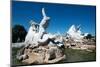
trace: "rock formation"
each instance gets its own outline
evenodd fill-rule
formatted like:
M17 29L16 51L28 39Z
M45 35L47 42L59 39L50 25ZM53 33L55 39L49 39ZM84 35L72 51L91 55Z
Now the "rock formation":
M93 39L89 40L85 39L84 37L85 37L89 34L87 33L82 33L80 29L80 25L78 26L72 25L69 29L66 34L67 34L66 38L64 37L63 36L64 41L63 41L66 48L78 49L82 50L86 50L91 51L88 49L95 49L95 42L91 41L93 42L90 41ZM83 34L85 35L82 35Z
M67 37L68 37L74 40L74 41L78 41L82 39L83 37L84 36L80 34L82 34L80 30L80 25L76 27L74 26L76 25L72 25L69 29L67 33Z

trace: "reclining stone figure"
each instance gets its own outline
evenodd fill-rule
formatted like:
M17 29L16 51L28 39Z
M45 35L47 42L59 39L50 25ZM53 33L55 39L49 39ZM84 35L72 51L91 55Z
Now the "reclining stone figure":
M46 29L48 25L48 20L51 18L46 16L44 8L42 8L42 12L43 18L40 23L40 24L35 23L37 22L32 21L30 22L31 26L30 27L27 36L26 34L25 43L26 44L24 48L20 51L19 52L17 56L18 59L21 60L23 61L21 62L25 62L29 64L37 62L38 63L54 63L59 61L65 58L65 54L64 56L62 50L57 47L61 47L64 46L62 42L62 38L59 39L61 40L57 39L57 36L59 35L54 35L46 33ZM52 54L56 56L53 58L53 60L49 60ZM45 48L44 46L45 45L49 48ZM51 46L50 42L51 43L53 43L51 44L55 46ZM40 54L39 52L40 50ZM40 48L41 47L43 48ZM36 59L33 59L34 58Z
M29 29L27 36L26 34L25 42L27 45L27 47L30 43L33 47L35 45L32 43L36 43L34 44L38 46L38 40L42 40L42 37L45 32L46 27L48 22L47 22L50 18L46 16L44 9L45 8L42 8L42 12L43 18L40 23L40 24L35 23L37 22L31 21L31 25ZM34 40L35 40L35 41L34 42Z
M40 44L38 43L43 43L44 41L44 43L48 41L49 39L49 41L55 39L57 35L48 34L46 33L46 29L48 25L48 20L51 18L46 16L44 8L42 8L42 12L43 18L40 23L40 24L35 23L37 22L31 21L31 25L29 29L27 36L26 34L25 42L27 45L27 47L30 43L31 45L31 47L37 46Z

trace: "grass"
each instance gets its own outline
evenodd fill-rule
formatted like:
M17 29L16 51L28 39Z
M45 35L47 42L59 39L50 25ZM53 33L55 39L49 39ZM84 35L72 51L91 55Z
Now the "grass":
M16 58L16 55L18 51L20 48L12 48L12 65L23 65L23 63Z
M67 62L65 63L70 62L85 62L92 61L96 61L96 51L94 50L93 52L89 52L84 50L79 50L73 49L69 48L71 49L65 49L65 52L64 52L66 55L66 59L60 62Z
M66 48L64 52L66 56L66 59L62 61L58 62L61 63L65 63L78 62L85 62L92 61L96 61L96 50L92 51L94 52L90 52L83 50L79 50L68 48ZM21 61L17 60L16 57L17 51L21 48L12 48L12 64L15 65L24 65Z

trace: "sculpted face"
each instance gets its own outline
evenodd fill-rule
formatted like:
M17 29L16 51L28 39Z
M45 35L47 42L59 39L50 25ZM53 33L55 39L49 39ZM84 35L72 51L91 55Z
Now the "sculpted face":
M31 26L33 31L38 32L39 30L39 25L37 24L32 23Z

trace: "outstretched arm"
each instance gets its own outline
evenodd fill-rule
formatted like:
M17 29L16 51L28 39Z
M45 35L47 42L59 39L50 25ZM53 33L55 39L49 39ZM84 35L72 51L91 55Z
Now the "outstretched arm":
M45 11L44 7L43 9L42 7L42 12L43 18L40 23L41 27L42 26L44 25L48 22L46 21L50 19L50 17L47 17Z
M46 17L45 11L43 7L42 9L42 13L43 17Z

